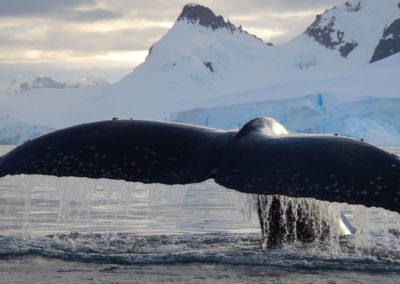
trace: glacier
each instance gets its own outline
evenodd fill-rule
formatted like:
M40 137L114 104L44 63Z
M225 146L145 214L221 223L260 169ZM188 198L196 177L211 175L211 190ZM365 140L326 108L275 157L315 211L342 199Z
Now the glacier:
M29 125L25 123L14 118L8 117L0 117L0 144L7 145L18 145L28 140L41 136L54 130L50 128L40 125Z
M171 121L201 125L211 127L227 129L240 127L250 119L257 116L267 116L275 118L291 132L308 133L338 134L362 139L377 145L400 145L400 82L396 79L400 71L400 53L355 71L344 74L324 80L300 81L263 87L229 96L223 96L190 110L173 113L170 117Z

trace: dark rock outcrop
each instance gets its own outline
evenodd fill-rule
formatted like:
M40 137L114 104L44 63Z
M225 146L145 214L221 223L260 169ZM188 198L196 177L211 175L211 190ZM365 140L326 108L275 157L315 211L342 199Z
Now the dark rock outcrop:
M327 24L323 25L322 22L323 20L322 15L317 15L316 19L311 25L305 32L305 34L311 37L320 44L325 47L332 50L339 50L341 56L346 58L352 50L358 46L357 42L353 41L345 41L344 36L345 32L335 29L335 25L336 17L332 16Z
M351 2L346 2L345 5L347 7L347 11L350 12L359 12L357 11L361 10L362 6L362 2L360 1L355 4L349 3Z
M215 72L213 66L212 67L212 62L203 62L203 63L205 66L206 67L210 70L210 72L214 73Z
M347 42L339 48L339 51L342 56L346 58L347 58L348 54L356 48L358 44L355 42Z
M384 30L382 39L379 42L370 61L372 63L390 56L396 53L400 52L400 18L396 20L389 26Z
M209 28L213 30L222 29L226 29L232 32L238 30L243 31L228 21L225 21L222 16L216 16L210 8L199 5L193 4L189 4L185 5L179 17L178 16L178 21L186 21L194 24L198 24L205 27Z

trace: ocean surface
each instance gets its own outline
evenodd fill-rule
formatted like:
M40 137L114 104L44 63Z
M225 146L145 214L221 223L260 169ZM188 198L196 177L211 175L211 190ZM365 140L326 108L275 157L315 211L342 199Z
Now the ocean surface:
M336 232L326 241L313 244L292 244L279 249L264 249L255 206L255 196L247 195L223 188L211 181L183 186L148 185L118 181L22 175L0 178L0 283L261 283L400 283L400 214L379 209L323 202L319 205L336 220L344 214L355 230L355 235L341 236ZM0 146L0 156L13 147ZM392 148L386 150L399 154L400 148Z

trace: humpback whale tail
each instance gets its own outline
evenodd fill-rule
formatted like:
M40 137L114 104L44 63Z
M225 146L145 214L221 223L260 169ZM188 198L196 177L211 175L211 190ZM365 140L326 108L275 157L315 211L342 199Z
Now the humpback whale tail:
M104 121L76 126L53 132L25 143L6 154L0 161L0 176L20 174L42 174L46 175L117 179L147 183L181 184L196 183L212 178L222 186L247 193L274 195L283 195L291 197L311 197L321 200L380 207L400 213L400 160L395 156L367 143L355 139L326 135L288 135L283 129L270 131L271 126L280 128L271 119L257 118L249 122L238 131L223 131L209 128L166 122L127 120Z
M58 176L70 176L96 178L105 178L147 183L180 184L196 183L208 179L212 174L213 166L223 150L221 149L227 142L231 134L218 130L164 122L124 120L113 120L80 125L56 131L24 143L8 153L2 159L0 165L0 176L20 174L38 174Z

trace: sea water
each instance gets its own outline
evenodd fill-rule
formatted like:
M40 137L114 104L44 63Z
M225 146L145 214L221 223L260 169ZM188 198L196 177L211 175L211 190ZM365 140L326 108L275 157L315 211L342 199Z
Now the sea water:
M314 244L291 244L279 249L264 249L256 210L256 196L239 193L222 187L211 181L190 185L169 186L158 184L149 185L101 179L97 180L82 178L20 175L0 178L0 283L139 283L170 282L217 283L364 283L368 282L391 283L400 283L400 214L379 209L309 200L338 220L343 215L354 229L354 235L342 236L333 233L330 239ZM13 147L0 146L0 156ZM388 148L390 152L399 153L400 148Z

